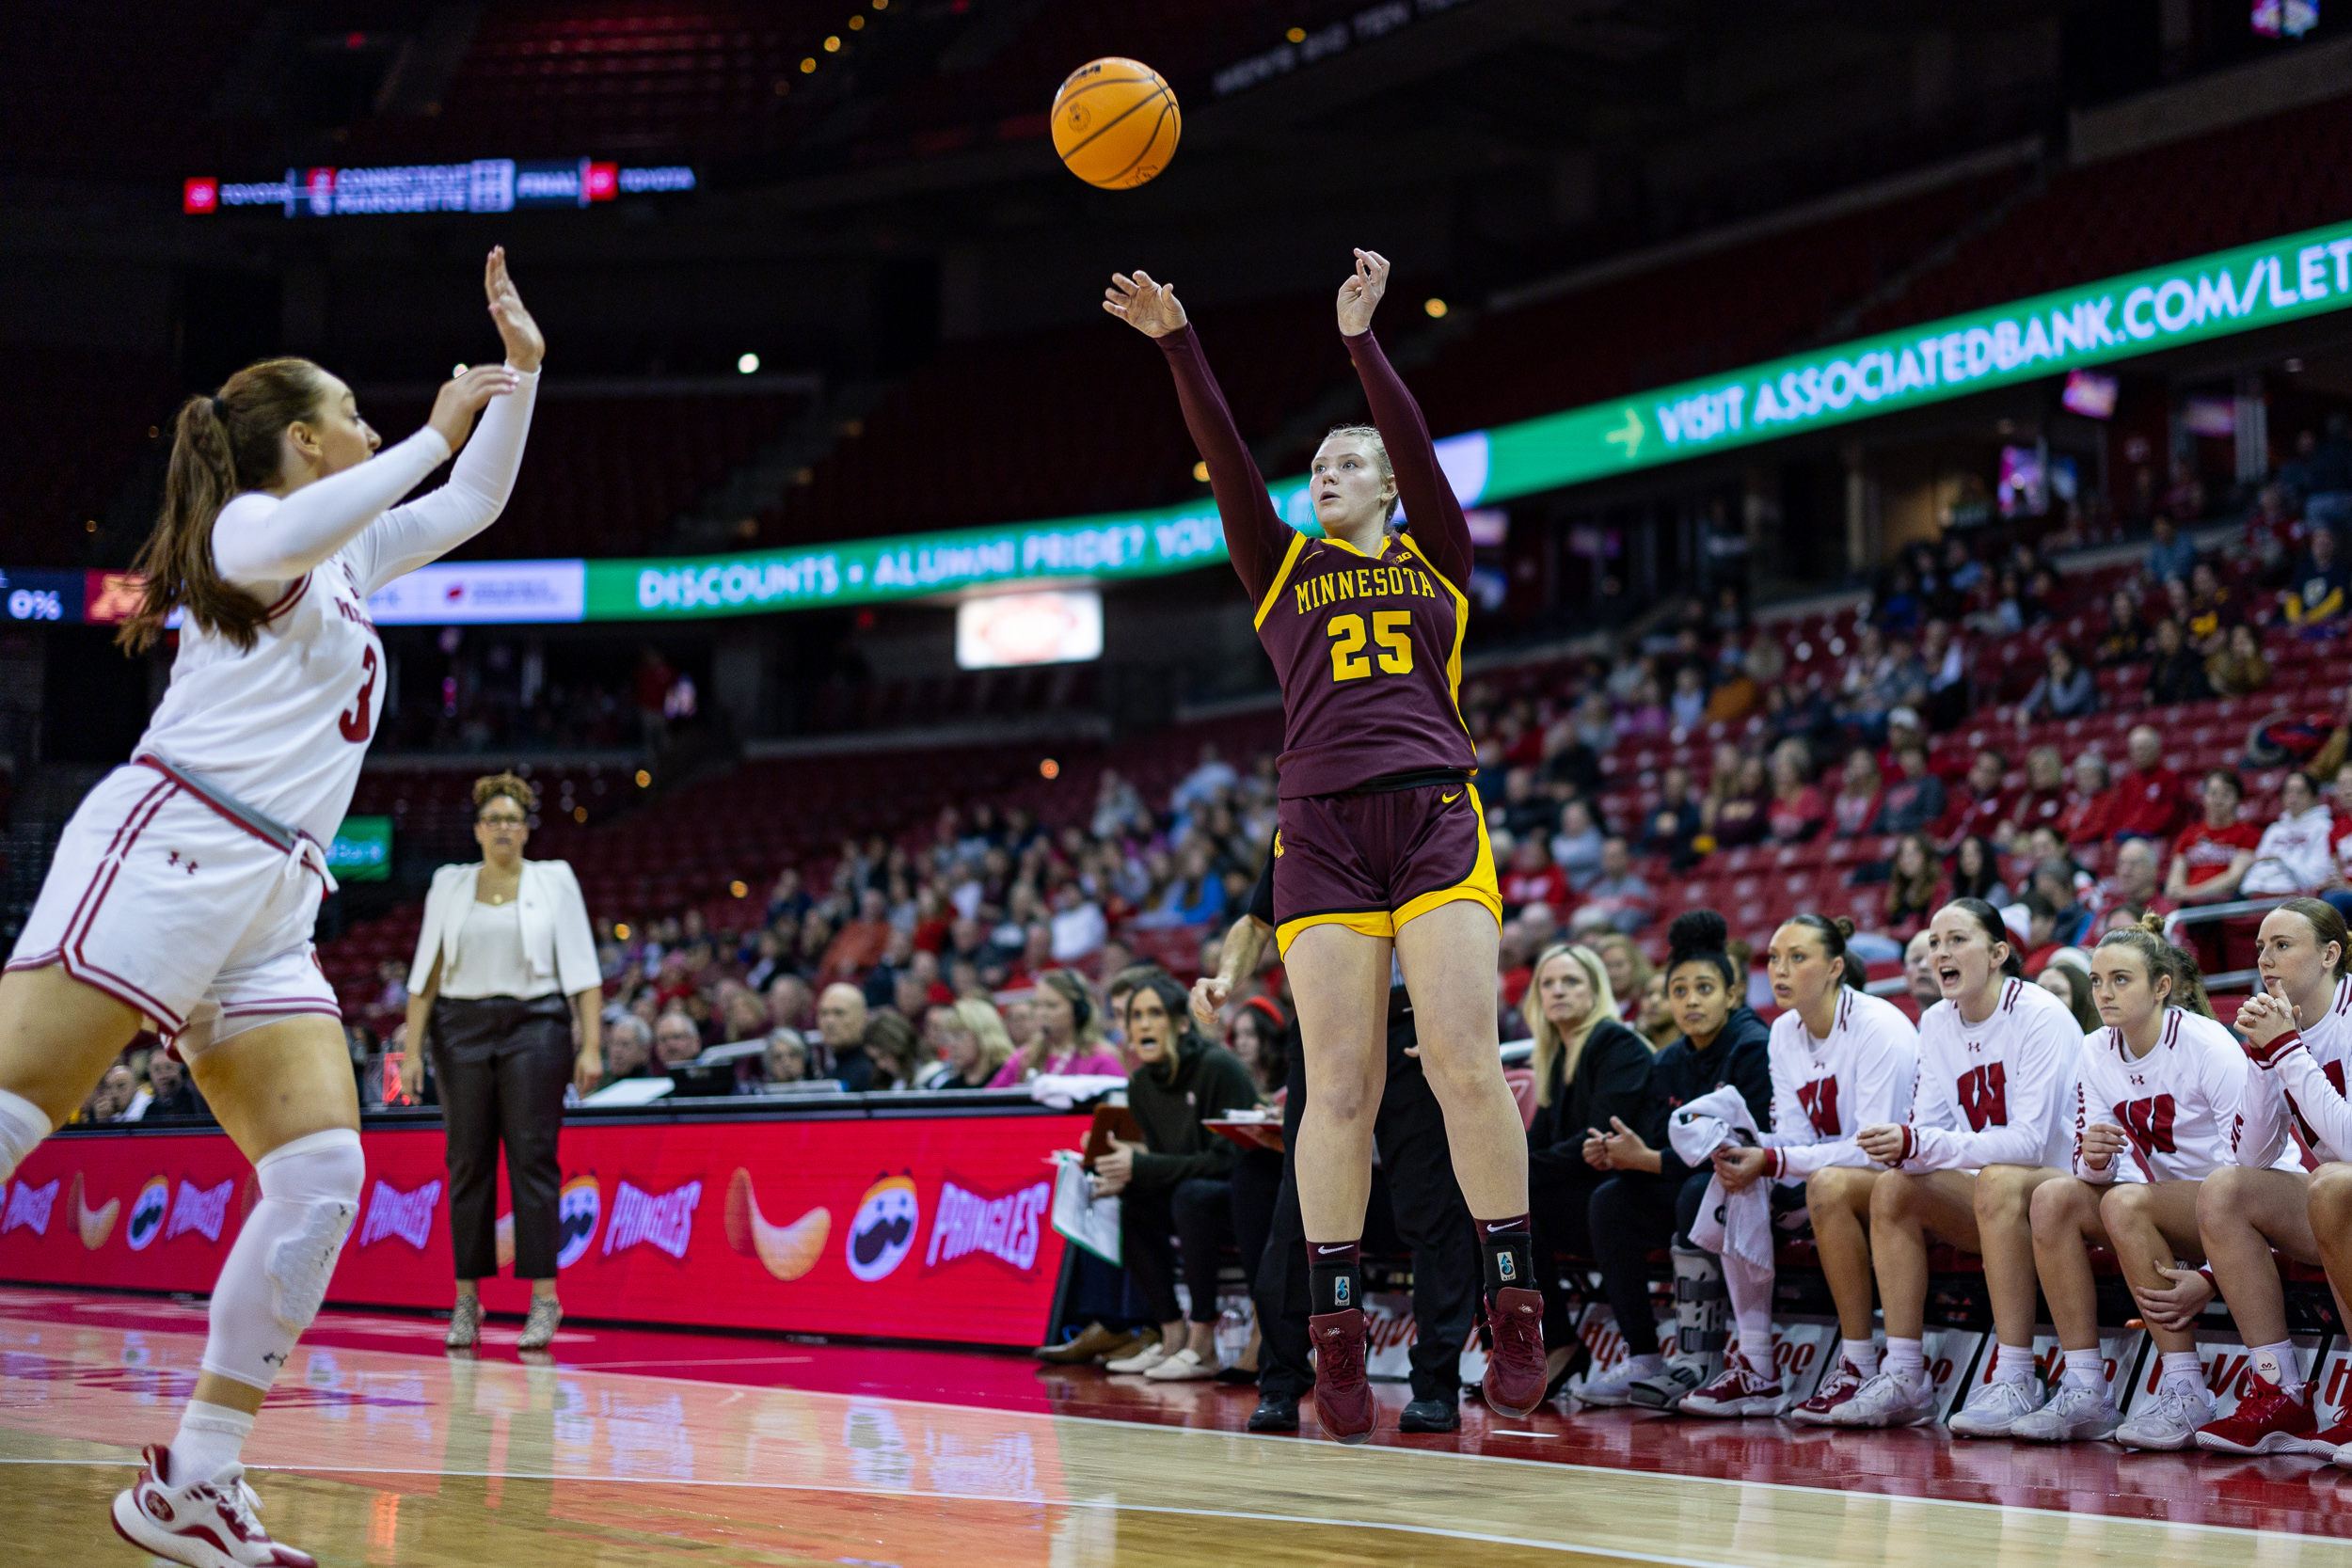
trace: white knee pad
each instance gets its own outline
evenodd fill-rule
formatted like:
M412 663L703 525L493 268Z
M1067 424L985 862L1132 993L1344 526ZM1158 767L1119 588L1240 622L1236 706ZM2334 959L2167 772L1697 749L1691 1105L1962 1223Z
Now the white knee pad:
M296 1339L317 1314L358 1209L364 1177L364 1160L358 1133L348 1130L333 1130L295 1140L262 1157L255 1169L262 1196L246 1219L213 1292L204 1370L265 1390L282 1369Z
M10 1091L0 1089L0 1182L5 1182L22 1163L52 1132L48 1115L38 1106Z

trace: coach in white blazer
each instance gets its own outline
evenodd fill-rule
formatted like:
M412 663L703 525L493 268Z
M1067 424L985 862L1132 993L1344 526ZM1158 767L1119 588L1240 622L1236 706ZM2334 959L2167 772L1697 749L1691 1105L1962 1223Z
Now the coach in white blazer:
M560 1178L558 1145L566 1083L588 1093L601 1078L600 1027L601 982L592 930L576 878L566 863L522 859L534 796L528 783L511 773L477 779L474 788L482 862L439 867L428 895L410 979L403 1083L413 1099L422 1085L423 1050L430 1043L445 1126L457 1298L447 1342L453 1349L475 1345L483 1318L478 1281L497 1273L496 1196L499 1148L504 1144L514 1216L513 1253L516 1276L532 1281L532 1302L519 1349L545 1349L562 1315L556 1292Z

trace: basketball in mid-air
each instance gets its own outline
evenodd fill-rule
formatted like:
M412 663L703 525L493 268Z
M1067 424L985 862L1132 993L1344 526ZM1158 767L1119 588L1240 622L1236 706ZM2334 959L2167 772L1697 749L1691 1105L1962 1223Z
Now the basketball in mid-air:
M1095 59L1071 74L1057 90L1052 112L1052 134L1057 153L1073 175L1101 189L1125 189L1142 185L1163 171L1172 157L1181 134L1181 113L1171 87L1154 70L1135 60L1115 56Z

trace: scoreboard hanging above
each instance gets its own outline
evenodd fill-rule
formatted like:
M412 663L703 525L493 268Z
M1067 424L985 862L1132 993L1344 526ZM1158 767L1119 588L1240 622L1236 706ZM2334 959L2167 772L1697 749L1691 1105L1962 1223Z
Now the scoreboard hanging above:
M687 193L696 189L696 172L688 166L631 166L584 157L567 160L479 159L462 163L359 168L290 167L277 180L231 182L209 175L183 181L183 214L202 216L228 211L280 211L286 217L450 213L496 214L538 209L583 208L627 197Z

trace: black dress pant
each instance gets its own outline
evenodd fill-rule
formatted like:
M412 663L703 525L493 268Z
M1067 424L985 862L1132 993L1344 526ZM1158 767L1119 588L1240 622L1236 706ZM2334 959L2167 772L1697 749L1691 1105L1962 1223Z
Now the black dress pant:
M1413 1398L1453 1403L1458 1399L1459 1357L1473 1323L1477 1293L1483 1281L1474 1225L1454 1177L1441 1108L1422 1071L1398 1069L1393 1060L1374 1129L1381 1164L1375 1170L1363 1239L1368 1253L1407 1248L1412 1255L1415 1341L1408 1354ZM1286 1154L1269 1237L1252 1291L1262 1336L1259 1381L1262 1395L1298 1399L1311 1389L1310 1272L1293 1155ZM1302 1060L1293 1057L1285 1103L1285 1148L1295 1151L1306 1098Z
M1121 1251L1129 1275L1150 1307L1153 1322L1166 1323L1186 1315L1191 1323L1213 1323L1217 1320L1217 1282L1221 1255L1232 1238L1231 1180L1223 1178L1191 1178L1169 1188L1148 1192L1125 1191L1121 1204ZM1178 1245L1181 1249L1183 1275L1191 1302L1188 1315L1180 1309L1174 1288Z
M1679 1180L1642 1172L1615 1172L1592 1190L1588 1207L1589 1254L1599 1267L1606 1294L1630 1355L1659 1354L1660 1348L1650 1291L1649 1253L1688 1233L1697 1215L1713 1169L1704 1166Z
M432 1046L447 1143L454 1273L458 1279L478 1279L496 1275L496 1181L500 1147L503 1143L514 1214L516 1278L554 1278L557 1273L559 1185L558 1143L564 1088L571 1081L575 1055L570 1010L562 995L524 1001L512 998L436 999L431 1015Z

